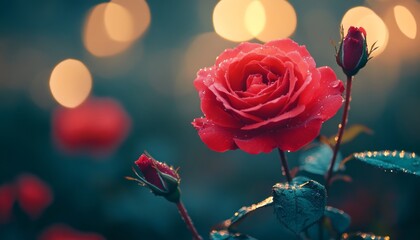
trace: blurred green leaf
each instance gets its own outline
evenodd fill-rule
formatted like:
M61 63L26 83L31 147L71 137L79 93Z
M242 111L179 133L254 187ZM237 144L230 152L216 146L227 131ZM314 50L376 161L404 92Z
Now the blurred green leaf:
M338 209L328 206L325 209L323 221L322 225L323 229L323 235L322 240L336 239L338 235L339 236L345 231L347 230L350 225L350 216L344 212ZM321 237L319 232L320 228L319 224L314 224L307 230L307 234L310 239L318 239Z
M258 240L255 238L251 237L251 236L239 233L232 233L226 230L212 230L210 233L210 239L213 240Z
M278 219L285 227L296 234L300 233L305 229L316 222L324 215L324 211L326 204L326 192L325 187L317 182L304 177L296 177L290 183L279 183L273 186L273 193L274 209Z
M342 140L341 143L346 143L351 141L355 138L362 133L373 134L373 131L367 127L363 125L359 124L355 124L350 126L346 129L345 130L341 140ZM328 141L333 147L336 143L336 139L335 141L336 136L332 136L328 138Z
M333 154L333 150L330 145L318 141L314 141L309 147L301 152L299 156L300 169L314 174L324 175L328 170ZM336 161L333 170L335 171L339 170L340 164L342 157L340 153L338 153Z
M420 158L414 153L402 151L390 151L387 150L383 151L369 151L358 153L354 153L354 157L359 160L374 166L385 169L389 169L391 172L395 170L401 172L415 175L420 176Z
M329 218L332 226L335 231L340 234L346 231L350 225L351 221L351 220L350 216L343 211L329 206L328 205L325 209L325 216Z
M384 236L377 236L373 234L369 233L356 232L358 233L343 233L341 236L341 240L390 240L390 237L388 236L382 237Z

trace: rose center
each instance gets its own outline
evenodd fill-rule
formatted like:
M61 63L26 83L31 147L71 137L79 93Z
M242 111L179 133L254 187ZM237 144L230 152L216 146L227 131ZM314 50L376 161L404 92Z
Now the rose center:
M247 79L246 80L246 87L245 91L254 94L260 93L259 92L264 89L268 86L272 84L277 80L278 80L278 76L275 74L271 72L270 72L264 77L262 74L258 73L248 75Z

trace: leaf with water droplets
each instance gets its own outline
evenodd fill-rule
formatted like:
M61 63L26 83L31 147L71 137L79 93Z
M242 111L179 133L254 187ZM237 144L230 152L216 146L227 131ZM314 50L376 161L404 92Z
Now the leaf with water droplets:
M300 169L314 174L324 175L328 170L333 154L333 149L328 144L318 141L314 141L310 146L310 147L301 152L299 156ZM342 159L341 153L338 153L334 167L334 171L339 170L340 163Z
M415 175L420 176L420 158L415 153L402 151L391 151L385 150L387 151L369 151L358 153L353 154L356 159L377 167L391 170L391 172L395 170L401 172Z
M341 240L390 240L390 237L388 236L377 236L373 234L369 233L366 233L358 232L356 233L343 233L341 236Z
M234 228L236 226L243 220L252 213L259 209L267 207L273 205L273 197L271 196L258 203L254 204L250 206L245 206L241 208L236 212L234 214L232 217L216 225L213 229L214 230L226 230Z
M325 216L329 218L332 226L335 231L341 234L342 233L346 231L350 225L351 221L351 220L350 216L343 211L329 206L328 205L325 209Z
M317 182L304 177L296 177L290 183L279 183L273 186L273 194L274 210L279 221L288 229L297 234L298 234L317 221L324 215L324 211L326 204L326 192L325 187Z
M216 231L218 230L212 230L210 233L210 240L258 240L255 238L251 237L251 236L239 233L232 233L226 230L222 230Z

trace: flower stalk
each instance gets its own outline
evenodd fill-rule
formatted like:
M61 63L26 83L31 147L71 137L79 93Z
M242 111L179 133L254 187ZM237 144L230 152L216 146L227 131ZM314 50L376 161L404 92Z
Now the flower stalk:
M348 120L348 115L350 106L351 96L351 91L353 76L347 76L346 87L345 101L343 113L341 122L338 127L338 133L336 139L336 143L334 147L333 155L326 177L326 188L328 191L328 189L331 184L331 182L333 174L333 170L342 139L343 133Z
M178 210L182 218L190 232L192 233L193 237L194 240L201 240L203 239L199 234L192 221L185 207L182 202L183 201L180 201L176 203Z
M282 166L282 173L286 178L287 182L290 183L292 179L288 165L285 153L284 152L284 151L279 148L278 147L278 151L279 153Z
M202 240L202 238L197 231L181 200L181 192L179 186L181 179L177 171L177 170L163 162L156 161L149 153L145 152L135 162L140 172L140 174L133 168L134 172L138 178L126 177L126 179L136 181L142 186L149 188L155 195L163 197L170 202L175 203L184 222L192 234L194 240Z

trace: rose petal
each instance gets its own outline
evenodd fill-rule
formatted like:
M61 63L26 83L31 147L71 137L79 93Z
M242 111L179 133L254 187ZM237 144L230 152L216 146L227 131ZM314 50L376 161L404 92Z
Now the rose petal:
M219 101L221 101L223 105L226 109L231 111L237 115L247 120L251 121L258 122L262 121L262 119L250 114L244 112L236 109L232 107L230 103L224 98L221 95L214 86L210 86L209 88Z
M276 139L277 147L285 151L296 151L309 143L316 137L319 135L321 127L323 121L320 119L312 119L314 120L304 122L306 123L296 128L285 128L280 131L278 135L272 136Z
M231 104L234 108L239 110L244 108L251 107L251 105L243 100L238 94L233 94L226 89L220 84L219 83L215 83L213 86L219 91L217 92L223 93L228 99Z
M219 125L223 127L228 127L233 128L242 126L239 120L235 118L230 114L225 111L222 102L217 100L217 99L213 92L217 92L212 85L211 87L214 91L208 91L210 90L200 92L201 103L201 107L202 111L208 119ZM222 99L224 98L218 97Z
M280 111L282 110L288 99L288 97L286 96L282 96L278 98L263 104L260 104L256 106L251 108L243 109L242 111L246 112L250 112L254 115L258 116L262 118L264 117L271 118L279 114Z
M243 130L251 130L259 128L272 123L278 123L285 120L292 118L293 118L301 113L305 110L305 106L302 105L295 108L288 112L286 112L273 118L253 124L250 124L245 126L240 129Z
M307 109L301 117L304 118L319 118L325 121L333 117L341 106L343 101L341 94L344 88L342 82L338 80L334 72L331 68L327 67L322 67L318 69L321 75L320 86L316 92L318 94L313 98L318 100L314 101L307 105Z
M297 51L307 62L309 66L315 68L316 64L314 60L308 51L305 46L300 46L295 42L290 39L280 39L282 40L277 40L271 41L266 43L265 46L273 46L278 48L284 51L285 52L290 52Z
M237 148L237 147L233 140L234 135L232 132L225 128L220 127L216 125L207 119L205 118L196 118L191 124L196 128L201 139L209 148L215 151L220 152L224 152L228 150L232 150Z
M214 68L202 68L204 69L200 69L197 73L197 76L195 80L194 81L194 85L197 90L198 91L202 91L207 89L207 87L214 83L215 73L215 72Z
M248 75L246 74L247 70L247 66L249 63L256 62L260 62L266 56L253 53L248 53L240 59L236 61L232 62L228 68L225 79L228 84L230 84L232 90L235 91L242 91L246 90L246 78ZM248 72L249 74L249 69Z
M244 139L234 138L234 141L238 147L240 149L250 154L258 154L262 152L267 153L271 152L272 149L276 147L276 143L274 139L271 135L267 135L261 134L259 135L258 135L248 139Z
M234 58L240 53L245 53L249 52L254 49L257 48L261 47L261 45L256 43L243 42L233 49L227 49L217 57L215 65L217 66L222 62L225 60L229 59Z
M296 151L312 141L315 137L319 135L320 130L322 122L320 119L314 119L305 125L294 128L281 128L274 132L269 132L255 136L246 139L234 138L234 140L239 149L246 152L250 154L258 154L262 152L267 153L271 152L271 150L275 148L279 148L285 151Z
M309 83L305 86L304 91L300 94L299 99L299 105L305 105L309 103L317 93L318 89L319 89L320 85L319 79L321 78L321 74L319 73L318 69L314 69L311 73L310 77L311 79Z

